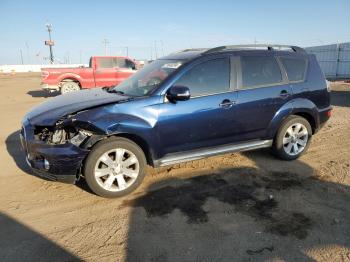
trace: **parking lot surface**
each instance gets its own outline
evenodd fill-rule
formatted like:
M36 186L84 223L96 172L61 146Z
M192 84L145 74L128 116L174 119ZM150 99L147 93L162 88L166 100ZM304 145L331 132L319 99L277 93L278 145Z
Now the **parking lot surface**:
M39 89L40 79L39 74L0 75L0 261L72 261L76 260L97 261L350 261L350 86L341 84L333 85L332 99L333 115L327 125L313 138L309 151L298 160L290 162L277 160L269 154L269 150L224 155L159 169L151 169L142 186L129 196L118 199L103 199L90 192L83 180L76 185L70 185L47 181L32 176L20 147L19 135L20 121L27 111L36 105L52 98Z

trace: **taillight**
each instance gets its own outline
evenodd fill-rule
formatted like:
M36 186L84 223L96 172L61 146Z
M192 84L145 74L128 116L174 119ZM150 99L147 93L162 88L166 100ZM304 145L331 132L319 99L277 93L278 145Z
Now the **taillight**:
M49 75L49 72L47 71L42 71L41 74L42 79L46 79Z
M326 79L327 91L330 92L331 92L331 82L327 80Z
M332 110L328 110L330 111L327 111L327 116L330 117L332 116Z

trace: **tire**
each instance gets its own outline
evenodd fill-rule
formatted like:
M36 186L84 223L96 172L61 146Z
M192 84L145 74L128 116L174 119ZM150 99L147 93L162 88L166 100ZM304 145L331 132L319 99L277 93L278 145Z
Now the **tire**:
M61 86L60 91L61 94L65 94L76 91L80 90L80 87L78 83L70 81L66 81L68 82L63 82Z
M145 155L141 148L132 141L125 138L117 137L111 137L100 142L94 146L88 156L83 169L83 174L88 185L93 192L100 196L108 198L114 198L124 196L130 193L140 186L145 176L146 162Z
M293 160L299 158L308 148L311 141L312 133L312 129L309 122L304 118L299 116L293 115L286 118L282 123L275 137L272 149L274 155L281 159L286 160Z

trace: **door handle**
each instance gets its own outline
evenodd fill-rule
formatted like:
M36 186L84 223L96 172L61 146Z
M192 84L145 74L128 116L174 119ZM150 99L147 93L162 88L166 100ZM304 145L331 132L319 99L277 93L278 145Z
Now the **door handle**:
M228 108L232 107L235 103L235 101L232 101L228 99L225 99L218 105L223 108Z
M290 94L287 90L282 90L279 95L281 98L286 98L291 95Z

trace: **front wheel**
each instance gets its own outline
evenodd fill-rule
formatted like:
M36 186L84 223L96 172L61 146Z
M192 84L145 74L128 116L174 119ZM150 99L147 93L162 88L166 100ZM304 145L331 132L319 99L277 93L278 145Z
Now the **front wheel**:
M310 125L308 121L304 118L297 116L293 115L288 117L282 124L276 135L273 146L273 153L278 157L284 160L292 160L296 159L302 155L307 149L310 143L312 135L312 130Z
M146 159L142 149L135 143L127 139L114 137L104 140L96 145L89 154L84 167L84 175L88 185L93 192L103 197L111 198L124 196L135 190L141 183L145 175Z

